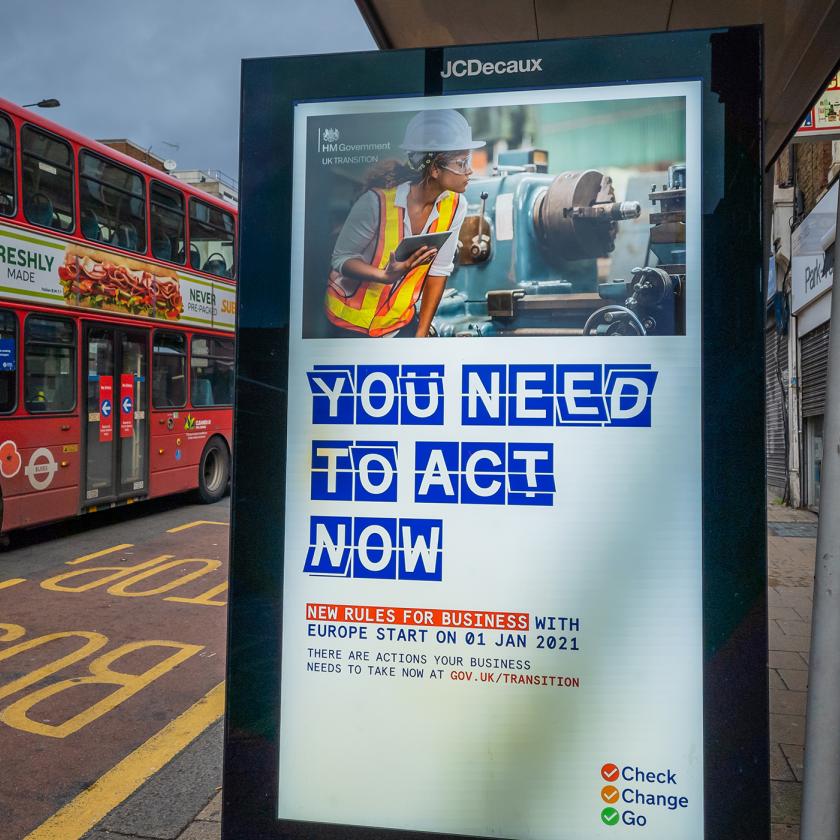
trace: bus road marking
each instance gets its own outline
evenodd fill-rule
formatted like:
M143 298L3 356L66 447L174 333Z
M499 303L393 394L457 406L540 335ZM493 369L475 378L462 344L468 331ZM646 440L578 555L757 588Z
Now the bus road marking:
M85 555L66 562L65 565L74 565L83 563L89 560L97 558L112 553L133 547L133 544L120 544L115 546Z
M194 527L202 525L207 525L228 526L230 522L202 520L199 520L181 525L167 530L167 533L175 533Z
M0 623L0 642L10 642L15 641L25 635L26 631L22 626L14 624L4 623Z
M26 630L18 625L0 624L0 631L5 631L1 641L14 643L0 650L0 662L28 656L35 649L50 650L55 642L75 640L76 648L65 655L60 647L58 657L31 671L12 672L12 680L0 686L0 702L24 690L28 691L0 709L0 722L21 732L61 739L73 734L112 711L193 656L205 650L204 646L165 640L135 641L121 644L106 652L102 651L111 643L107 636L93 631L72 630L55 632L22 640ZM45 701L73 690L81 684L109 688L110 692L103 696L97 691L95 702L80 710L74 705L75 714L58 723L40 718L37 713L30 716L31 711ZM119 663L138 650L163 650L167 655L140 673L120 669ZM72 665L75 674L55 682L44 682Z
M77 594L103 588L111 595L131 598L176 595L175 590L179 590L208 575L215 574L226 579L221 560L208 558L177 558L170 554L163 554L148 560L128 565L122 563L102 566L88 565L83 569L62 572L39 582L41 589L63 593ZM216 598L227 590L227 581L223 580L200 594L162 598L179 603L226 607L228 602ZM163 582L151 583L152 579L163 577ZM90 559L93 555L78 560ZM147 588L139 588L142 583Z
M163 599L172 602L215 606L227 606L227 601L214 600L214 597L228 590L228 584L225 582L208 590L200 595L193 597L170 596Z
M10 579L4 581L0 581L0 590L12 587L16 585L21 583L26 582L26 579L20 578Z
M221 717L224 710L224 681L213 688L197 702L105 773L90 786L26 836L23 840L78 840L110 812L124 801L155 773L168 764L174 757Z

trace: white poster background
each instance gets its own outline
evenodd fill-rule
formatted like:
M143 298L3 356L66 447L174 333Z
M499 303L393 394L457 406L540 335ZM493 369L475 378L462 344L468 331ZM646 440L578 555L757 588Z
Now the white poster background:
M701 553L700 82L304 104L295 108L291 316L278 818L529 840L579 840L591 837L643 836L655 840L701 840L703 835L702 630ZM301 338L305 178L307 118L315 115L664 97L686 97L687 231L686 336L664 337L506 337L428 340L305 339ZM658 371L651 428L513 427L460 427L461 365L495 363L644 363ZM413 502L413 446L415 440L553 442L557 490L553 507L427 505ZM306 576L303 572L311 515L441 518L444 527L443 582L388 581ZM313 426L307 373L315 364L441 364L445 365L445 426ZM368 642L348 642L307 637L306 602L527 612L532 616L527 650L494 646L498 631L488 631L484 648L453 645L379 642L370 624ZM399 504L310 501L311 440L327 438L400 442ZM686 797L687 807L619 802L618 810L645 817L646 825L602 824L602 765L613 762L628 773L672 771L675 782L616 782L623 796ZM530 674L578 676L579 688L455 681L452 670L491 671L490 667L470 667L470 657L530 660ZM546 635L577 636L580 652L535 649L534 615L578 617L580 630ZM377 652L426 654L423 678L377 676L366 672ZM340 650L341 674L306 671L310 648ZM362 676L347 674L349 652L370 651ZM435 663L434 656L464 657L463 667ZM428 679L431 668L443 668L443 679Z

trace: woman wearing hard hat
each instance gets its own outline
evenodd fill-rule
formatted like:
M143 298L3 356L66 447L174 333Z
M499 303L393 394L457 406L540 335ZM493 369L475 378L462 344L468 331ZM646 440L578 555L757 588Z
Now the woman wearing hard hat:
M458 234L467 210L464 194L471 172L471 151L486 144L473 139L470 126L459 112L445 109L420 112L409 121L401 148L408 153L407 165L391 160L373 172L374 181L353 206L336 242L325 303L326 317L342 331L378 337L402 333L427 337L448 277L453 270ZM437 250L423 246L403 260L396 260L394 251L405 236L450 231L450 235ZM415 318L418 299L420 299L419 315Z

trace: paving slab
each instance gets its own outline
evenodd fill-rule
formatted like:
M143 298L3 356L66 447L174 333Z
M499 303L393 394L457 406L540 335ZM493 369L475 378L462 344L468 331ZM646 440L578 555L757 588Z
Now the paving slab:
M207 821L201 821L195 820L178 838L178 840L221 840L221 827L220 823Z
M799 825L801 816L801 784L794 781L777 781L771 780L771 804L772 820L787 825Z
M771 668L769 670L769 686L771 690L776 690L787 689L789 688L783 680L778 670Z
M218 792L202 811L198 814L197 819L199 820L220 822L221 818L222 802L222 798L221 787Z
M778 651L770 648L768 660L770 667L779 669L781 674L782 669L807 671L808 667L807 661L798 652Z
M804 719L806 711L806 707L807 691L795 691L787 689L777 690L771 688L770 695L770 707L771 713L800 716Z
M780 669L778 673L787 688L796 691L807 691L808 679L808 673L807 669Z
M780 748L786 759L797 781L802 782L804 777L804 747L800 745L784 744L779 744Z
M770 747L770 776L771 780L787 781L797 781L792 768L789 763L787 758L779 744L773 743Z

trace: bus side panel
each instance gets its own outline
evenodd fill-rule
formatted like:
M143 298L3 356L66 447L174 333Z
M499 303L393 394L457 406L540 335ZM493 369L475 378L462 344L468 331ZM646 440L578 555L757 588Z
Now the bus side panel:
M228 409L211 411L185 409L175 412L153 412L150 442L150 497L196 489L198 485L198 468L203 450L210 437L218 435L224 438L230 451L231 445L232 410Z
M42 418L27 418L5 422L0 442L0 484L2 488L4 504L2 531L74 516L79 513L79 489L81 457L79 417L63 416L51 416Z

